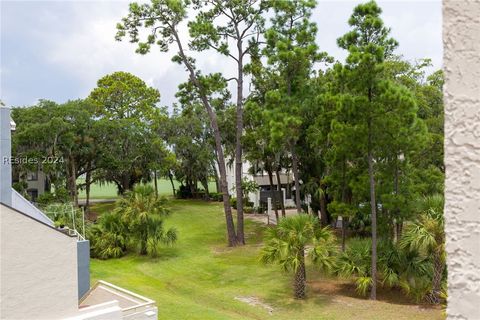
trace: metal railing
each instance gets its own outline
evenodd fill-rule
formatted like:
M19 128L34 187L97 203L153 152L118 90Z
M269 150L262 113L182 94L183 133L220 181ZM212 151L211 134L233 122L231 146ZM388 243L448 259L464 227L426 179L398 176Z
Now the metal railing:
M71 229L67 227L63 228L58 228L61 230L69 235L69 236L76 237L78 241L84 241L86 240L84 236L83 236L75 229Z

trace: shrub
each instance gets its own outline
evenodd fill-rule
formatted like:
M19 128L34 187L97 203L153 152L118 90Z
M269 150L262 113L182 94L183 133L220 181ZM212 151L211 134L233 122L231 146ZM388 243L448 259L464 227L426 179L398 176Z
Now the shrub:
M46 206L53 203L65 203L69 202L70 198L68 191L64 188L56 188L54 193L48 192L46 192L38 196L37 201L38 204L42 207Z
M237 206L237 199L235 198L230 198L230 204L232 208L236 208Z
M249 199L244 199L243 202L243 206L244 210L248 207L253 207L254 205L254 203L250 201L247 200ZM230 204L232 208L236 208L237 206L237 198L230 198Z
M433 272L433 267L431 262L421 256L417 252L404 250L400 247L389 242L383 241L378 244L378 262L377 266L378 276L378 281L382 286L389 287L400 287L404 293L418 302L425 299L431 290L431 276ZM370 289L372 284L371 271L371 239L367 238L366 239L354 238L350 242L346 250L337 257L336 266L336 273L340 276L352 279L356 285L356 292L364 297Z
M41 206L47 206L47 205L55 202L55 195L49 192L44 192L44 193L39 195L37 199L37 203Z
M176 197L181 199L185 199L192 198L193 196L190 189L187 186L181 185L178 190L176 194Z
M146 185L139 185L117 202L117 207L113 212L102 215L99 219L98 224L93 227L89 233L92 243L92 256L104 259L119 257L125 254L128 248L138 249L138 252L142 255L148 254L156 257L159 244L171 245L177 240L177 231L173 228L166 229L163 224L164 218L170 212L166 205L168 201L164 198L156 198L154 189L150 186Z
M29 196L27 192L28 187L28 183L25 181L18 181L20 182L13 183L12 188L14 189L25 198L29 199Z
M252 213L254 212L254 208L251 206L247 206L245 207L244 208L244 213Z
M219 193L215 192L216 193L210 193L210 199L213 201L222 202L223 200L223 193Z

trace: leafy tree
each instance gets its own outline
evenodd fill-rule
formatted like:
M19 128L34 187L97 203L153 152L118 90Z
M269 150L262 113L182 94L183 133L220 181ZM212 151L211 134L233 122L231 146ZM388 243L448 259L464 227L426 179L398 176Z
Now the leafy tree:
M306 247L311 245L313 247L308 254L312 261L324 269L329 270L333 269L334 255L334 244L335 240L334 235L328 227L321 228L318 219L310 215L301 214L282 219L276 227L268 230L265 241L265 245L262 251L261 260L265 263L279 263L285 271L294 271L293 293L295 298L302 299L306 297L306 282L305 255Z
M133 188L134 184L142 180L149 180L151 176L150 170L152 162L158 162L164 154L163 144L155 132L155 122L160 116L163 110L155 108L160 96L158 90L148 87L140 78L125 72L116 72L99 79L97 87L90 94L89 99L96 108L95 113L97 119L97 145L102 156L100 165L102 169L99 173L100 180L116 183L120 195ZM122 157L118 157L121 153Z
M194 195L197 191L197 185L199 181L202 184L208 198L208 183L210 179L214 174L212 164L215 160L213 141L210 128L205 112L202 105L187 105L180 110L176 107L172 116L171 128L172 132L169 141L176 156L177 165L174 171L176 179L186 186L190 194Z
M41 168L47 176L47 191L50 191L50 184L54 183L56 191L66 186L72 200L77 204L77 177L95 170L91 165L95 158L93 141L91 129L93 125L93 107L88 101L82 100L69 101L60 105L50 101L41 100L36 106L14 109L12 115L17 124L17 129L13 137L13 152L19 158L23 157L32 159L33 161L14 167L21 177L28 171L36 171Z
M344 70L346 77L349 96L343 101L344 109L349 117L344 123L337 122L333 124L337 132L335 137L337 145L348 145L347 140L355 141L356 149L367 156L369 195L371 214L372 252L372 265L371 269L372 277L370 299L376 299L377 271L377 197L375 185L376 172L385 160L392 159L396 160L405 151L412 140L408 137L420 130L421 124L416 117L416 105L412 95L405 87L399 86L381 74L385 68L384 61L390 56L397 45L396 41L389 37L390 29L385 27L380 17L381 10L373 0L355 8L349 22L352 29L342 37L338 39L338 45L349 52Z
M291 157L292 167L295 183L295 198L297 211L301 213L300 178L299 171L298 152L296 145L300 138L302 121L301 110L305 101L311 96L307 94L308 80L313 71L314 63L322 61L326 58L326 53L320 53L315 42L315 38L317 30L315 23L310 20L311 13L316 4L314 0L298 1L268 1L274 12L274 16L271 20L271 25L265 33L266 46L263 52L273 71L275 86L266 92L266 102L269 107L265 112L265 116L270 123L272 144L278 152L287 152Z
M262 13L261 1L230 1L208 0L194 0L194 7L198 12L195 20L189 22L189 29L192 40L189 46L198 51L211 49L231 59L236 69L236 76L229 79L236 81L236 103L235 148L235 186L237 202L237 230L236 235L238 244L245 244L244 231L242 177L242 166L243 162L242 153L242 138L244 127L243 121L244 85L245 62L250 54L257 49L259 35L263 30L264 20Z
M167 52L172 44L178 50L172 60L184 66L189 76L189 81L193 86L207 113L213 133L220 177L220 183L223 197L224 210L227 228L228 246L235 246L240 244L237 238L229 200L229 194L226 176L225 158L217 116L209 98L211 94L215 92L219 84L223 85L218 74L204 76L196 67L195 60L185 52L185 43L181 38L178 32L179 26L186 18L189 1L176 1L160 0L145 4L131 3L129 7L129 14L123 18L121 23L117 24L117 31L116 39L120 40L128 35L131 42L138 43L137 53L144 54L148 53L153 45L157 45L162 52ZM140 41L140 30L150 31L145 41Z

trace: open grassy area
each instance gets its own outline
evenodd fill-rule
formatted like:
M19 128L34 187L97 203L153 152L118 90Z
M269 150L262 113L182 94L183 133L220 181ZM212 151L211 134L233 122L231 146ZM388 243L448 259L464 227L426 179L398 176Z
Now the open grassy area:
M133 256L103 261L92 259L91 264L92 280L102 279L156 300L159 311L159 319L293 319L422 319L434 320L444 318L440 309L425 308L412 304L397 292L379 290L379 301L373 302L356 296L353 287L346 282L322 276L310 265L307 272L308 284L308 300L298 301L291 298L291 275L285 273L277 266L266 266L259 263L262 234L266 227L256 222L246 220L247 245L240 248L226 248L224 220L221 203L208 203L201 201L188 201L176 200L172 202L173 212L166 222L167 227L174 226L178 229L179 239L174 247L164 249L160 257L155 259ZM245 298L251 303L240 301L234 298ZM268 307L273 308L270 315Z
M94 183L91 187L91 199L111 199L118 198L117 189L116 185L113 183ZM159 194L165 196L169 196L173 195L171 183L168 179L157 179L157 183L158 189ZM209 182L209 190L212 192L216 192L215 182ZM79 198L82 199L86 198L85 190L79 190ZM174 184L176 189L178 190L180 183L174 179ZM78 178L78 184L83 182L82 178ZM149 183L153 186L153 182Z

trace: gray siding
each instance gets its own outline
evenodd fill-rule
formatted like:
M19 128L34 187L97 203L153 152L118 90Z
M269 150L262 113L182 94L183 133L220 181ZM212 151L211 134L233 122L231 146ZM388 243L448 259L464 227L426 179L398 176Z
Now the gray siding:
M12 170L10 161L11 155L11 142L10 109L4 106L0 106L0 202L11 206L12 202L12 195L11 191L12 183Z
M81 299L90 288L90 273L89 269L90 265L90 245L88 239L83 241L77 241L77 256L78 278L78 299Z

